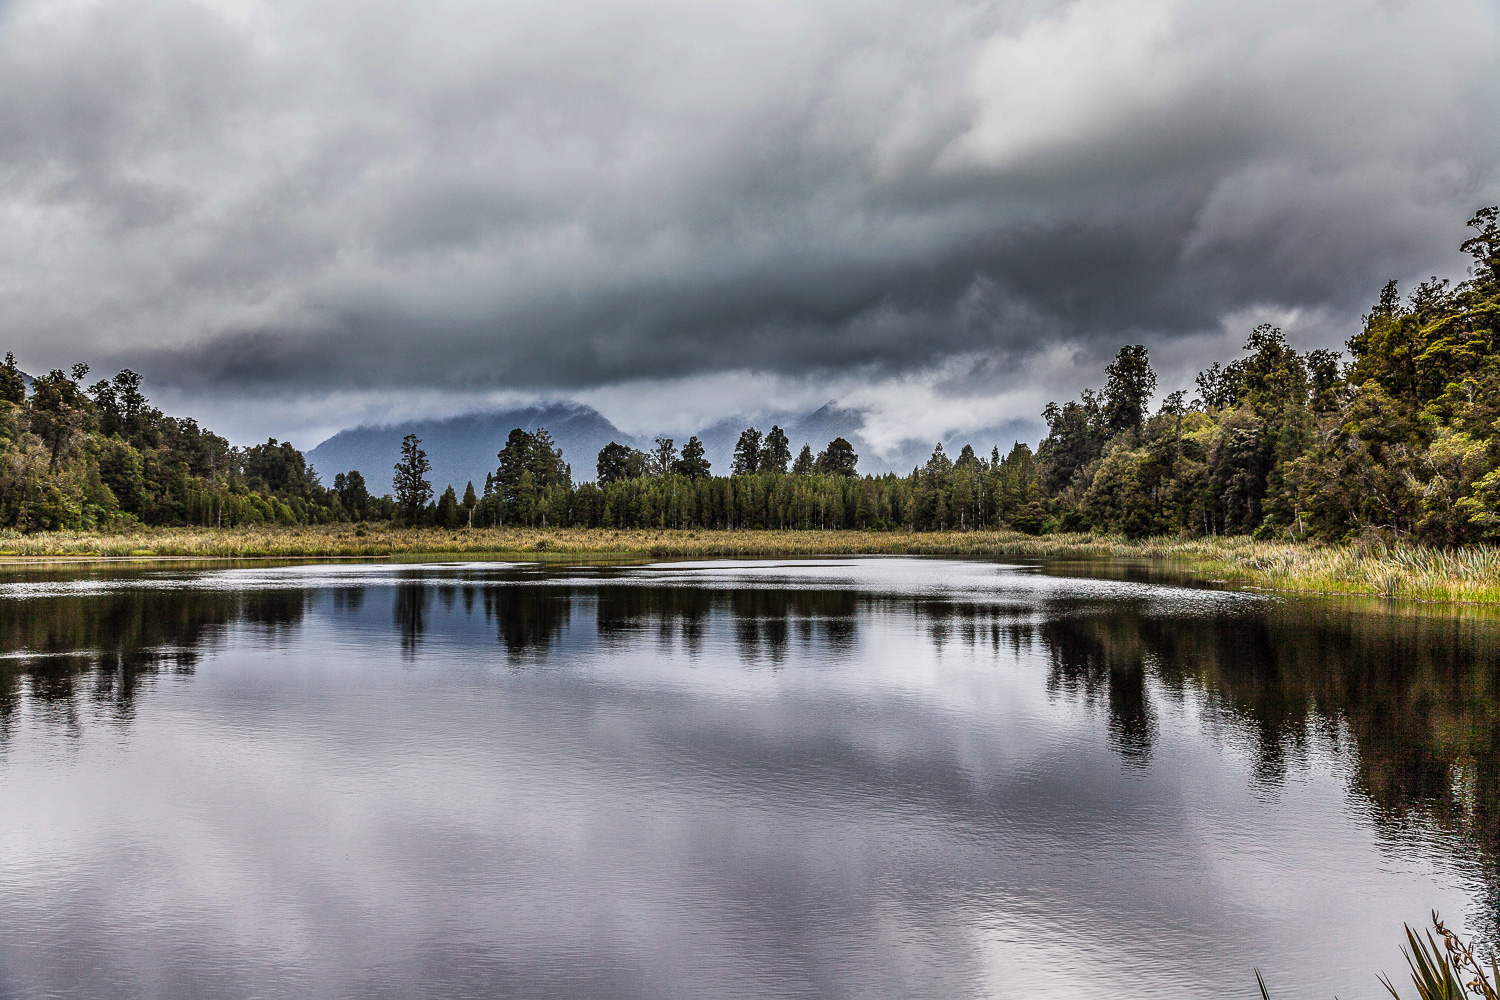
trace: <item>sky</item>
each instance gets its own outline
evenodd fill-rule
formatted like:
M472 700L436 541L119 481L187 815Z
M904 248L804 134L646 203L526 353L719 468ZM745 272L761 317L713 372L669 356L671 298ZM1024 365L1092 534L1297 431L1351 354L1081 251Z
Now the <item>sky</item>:
M880 445L1020 421L1092 384L1121 343L1147 344L1166 392L1236 351L1254 324L1274 321L1302 348L1342 345L1387 278L1464 277L1464 224L1479 206L1500 202L1500 5L1491 0L996 0L357 0L0 0L0 343L30 372L87 361L96 373L139 370L154 401L246 444L273 435L307 448L342 427L551 399L586 401L631 433L686 432L726 416L838 404L866 414L866 438Z

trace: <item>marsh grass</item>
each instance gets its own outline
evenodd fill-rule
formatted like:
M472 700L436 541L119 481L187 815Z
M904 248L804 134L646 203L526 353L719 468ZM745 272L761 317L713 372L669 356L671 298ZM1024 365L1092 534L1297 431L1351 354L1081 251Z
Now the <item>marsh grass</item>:
M556 529L395 529L380 525L343 525L226 529L142 529L120 533L60 532L26 535L0 532L0 565L58 560L197 558L392 558L425 556L506 557L546 561L611 557L657 558L760 557L838 555L936 555L1042 559L1125 560L1172 569L1197 579L1275 591L1353 595L1435 602L1500 603L1500 548L1478 547L1441 550L1401 544L1322 545L1257 541L1242 537L1129 541L1121 537L1087 534L1028 535L1003 531L937 532Z

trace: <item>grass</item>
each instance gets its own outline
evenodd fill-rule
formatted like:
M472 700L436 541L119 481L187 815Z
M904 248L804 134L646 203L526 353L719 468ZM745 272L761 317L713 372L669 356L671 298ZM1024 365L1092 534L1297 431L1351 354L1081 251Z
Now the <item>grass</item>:
M28 535L0 533L0 566L62 560L193 558L380 558L426 556L503 556L537 559L800 556L882 554L980 556L1002 558L1121 560L1148 563L1203 579L1274 591L1373 596L1422 601L1500 604L1500 548L1480 547L1440 550L1410 545L1328 545L1255 541L1247 538L1153 539L1134 542L1115 536L1064 534L1035 537L1012 532L931 532L548 529L505 528L468 530L361 528L346 525L229 529L142 529L120 533L62 532Z

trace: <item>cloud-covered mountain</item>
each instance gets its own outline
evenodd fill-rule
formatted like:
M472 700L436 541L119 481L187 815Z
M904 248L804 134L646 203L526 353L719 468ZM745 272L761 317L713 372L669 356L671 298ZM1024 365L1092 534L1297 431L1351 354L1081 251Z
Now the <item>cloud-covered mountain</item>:
M485 475L497 468L497 455L512 428L531 430L542 426L552 435L573 468L575 480L593 479L597 452L612 440L636 446L638 442L590 407L572 403L553 403L508 410L469 414L442 420L427 420L381 426L367 426L344 430L318 445L307 456L328 486L336 473L355 469L362 473L372 494L389 493L393 467L399 458L401 441L408 432L417 434L432 464L431 481L438 492L451 483L461 495L467 481L474 480L476 491L481 490Z
M557 402L533 406L468 414L441 420L422 420L341 430L307 454L327 486L338 472L359 469L373 494L391 490L391 470L399 456L401 440L408 432L417 434L432 463L431 482L439 492L450 483L460 492L471 479L480 490L486 473L494 471L498 452L512 428L534 429L544 426L561 448L577 482L595 478L597 452L611 440L648 450L653 440L629 435L588 405L571 402ZM808 413L726 418L698 432L715 475L727 475L732 466L734 447L742 430L752 425L764 433L777 424L787 432L794 456L806 442L816 453L835 437L844 437L856 447L860 473L906 472L927 460L935 441L913 438L881 454L862 433L864 415L831 403ZM965 442L985 454L995 445L1005 452L1016 439L1035 441L1037 428L1025 422L944 436L944 446L954 457ZM688 437L674 437L674 445L680 449Z

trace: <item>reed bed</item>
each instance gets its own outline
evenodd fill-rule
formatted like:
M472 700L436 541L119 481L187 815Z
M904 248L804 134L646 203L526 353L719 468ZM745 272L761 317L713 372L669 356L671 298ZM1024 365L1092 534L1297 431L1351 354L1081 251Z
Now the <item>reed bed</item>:
M139 529L120 533L62 532L28 535L0 532L0 565L66 560L197 558L379 558L433 556L487 556L550 560L595 558L742 557L845 555L953 555L1001 558L1126 560L1157 565L1201 579L1275 591L1354 595L1436 602L1500 603L1500 548L1481 546L1442 550L1404 544L1325 545L1256 541L1245 537L1129 540L1120 537L1088 534L1027 535L1011 532L884 532L856 531L531 529L395 529L379 525L364 528L346 525L229 529Z

